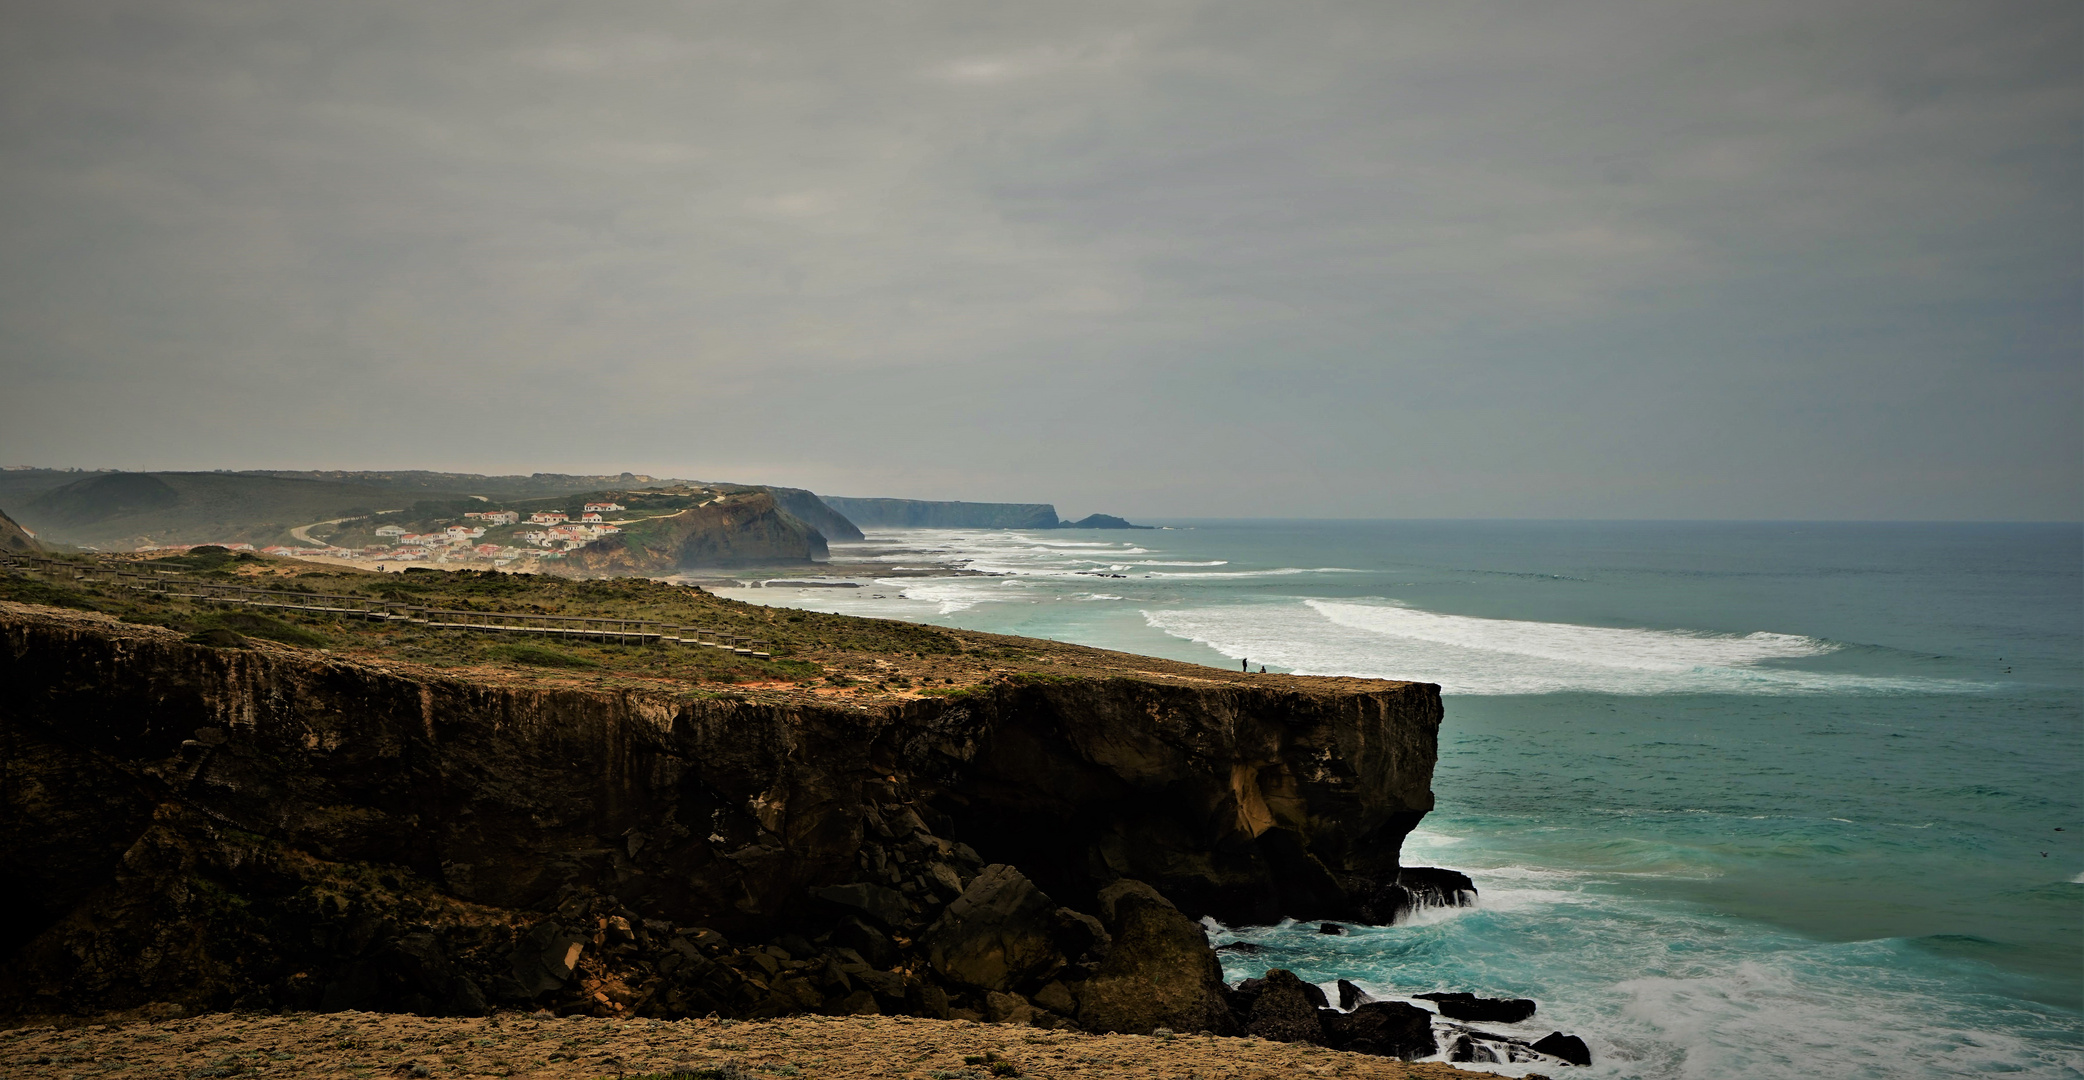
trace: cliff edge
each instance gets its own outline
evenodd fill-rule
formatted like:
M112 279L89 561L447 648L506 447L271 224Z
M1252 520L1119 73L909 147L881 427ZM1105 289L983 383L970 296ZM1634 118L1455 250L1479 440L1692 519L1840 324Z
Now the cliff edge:
M1283 916L1391 921L1443 878L1399 867L1401 840L1428 809L1440 708L1437 686L1364 680L1237 677L1186 665L1053 645L1092 660L1093 675L1010 675L937 695L896 695L866 704L801 691L756 698L662 686L654 693L572 678L556 686L347 658L267 641L220 649L107 616L0 602L1 869L13 880L0 926L0 1005L19 1013L87 1013L173 1002L188 1008L353 1008L473 1015L499 1003L605 1015L769 1016L797 1012L898 1012L1116 1030L1229 1030L1235 1026L1197 917L1258 924Z

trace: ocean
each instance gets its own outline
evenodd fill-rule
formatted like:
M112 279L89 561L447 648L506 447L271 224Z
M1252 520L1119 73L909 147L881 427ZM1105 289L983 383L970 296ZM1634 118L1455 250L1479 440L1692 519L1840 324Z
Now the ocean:
M1406 843L1404 862L1469 872L1482 892L1476 908L1428 913L1413 924L1325 936L1313 926L1214 927L1218 940L1259 943L1255 955L1224 954L1233 981L1278 965L1316 982L1347 978L1385 999L1436 989L1535 998L1540 1010L1527 1024L1480 1026L1529 1039L1557 1029L1586 1038L1598 1078L2084 1076L2084 525L1644 522L1173 521L1155 531L890 531L834 548L834 559L907 567L955 563L995 577L860 577L860 587L719 589L736 599L1049 638L1226 667L1436 681L1446 703L1433 811ZM1556 1067L1478 1065L1509 1074Z

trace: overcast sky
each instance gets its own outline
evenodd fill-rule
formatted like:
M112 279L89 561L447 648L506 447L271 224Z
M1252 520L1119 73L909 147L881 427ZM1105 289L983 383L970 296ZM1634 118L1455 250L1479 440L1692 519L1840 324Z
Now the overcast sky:
M0 464L636 472L805 486L834 494L1054 501L1068 514L2077 519L2084 491L2084 5L2056 2L1453 3L627 3L8 0L0 15Z

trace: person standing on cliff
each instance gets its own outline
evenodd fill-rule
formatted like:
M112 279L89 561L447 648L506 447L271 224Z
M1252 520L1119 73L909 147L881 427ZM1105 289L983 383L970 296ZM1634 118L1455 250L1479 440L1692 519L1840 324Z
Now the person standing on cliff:
M1241 673L1249 673L1249 663L1248 658L1241 658Z

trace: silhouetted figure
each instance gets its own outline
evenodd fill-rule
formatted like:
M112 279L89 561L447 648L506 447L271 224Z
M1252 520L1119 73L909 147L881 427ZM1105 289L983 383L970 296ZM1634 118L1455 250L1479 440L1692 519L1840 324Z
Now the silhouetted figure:
M1249 673L1249 667L1248 658L1241 658L1241 673Z

